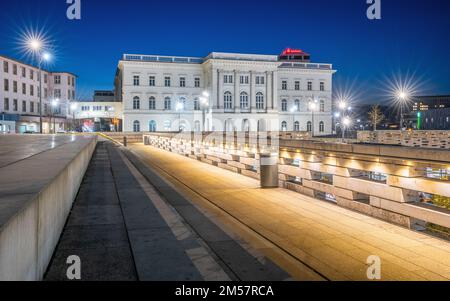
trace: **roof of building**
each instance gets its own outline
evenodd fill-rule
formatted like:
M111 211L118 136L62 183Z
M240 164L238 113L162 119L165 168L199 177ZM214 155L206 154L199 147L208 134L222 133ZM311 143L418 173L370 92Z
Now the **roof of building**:
M33 68L37 69L39 68L35 66L19 60L8 56L6 55L0 54L0 58L1 57L8 60L14 61L20 64L28 66ZM78 77L77 75L71 72L65 71L50 71L44 68L41 68L42 71L50 73L65 73L70 74L76 77Z

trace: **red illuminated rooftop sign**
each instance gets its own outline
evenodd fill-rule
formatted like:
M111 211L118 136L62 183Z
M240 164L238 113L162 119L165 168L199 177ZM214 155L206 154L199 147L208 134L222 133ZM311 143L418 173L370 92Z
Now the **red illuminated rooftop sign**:
M298 55L298 54L302 55L306 55L306 53L299 49L286 48L282 53L281 55L283 56L290 55Z

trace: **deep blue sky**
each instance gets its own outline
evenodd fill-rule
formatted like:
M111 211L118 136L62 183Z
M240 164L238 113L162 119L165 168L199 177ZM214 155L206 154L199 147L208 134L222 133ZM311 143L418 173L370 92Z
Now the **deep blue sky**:
M17 33L27 28L44 28L55 43L56 56L51 69L72 71L79 76L78 85L79 97L90 98L93 89L111 89L117 61L123 53L133 53L196 56L204 56L213 51L271 54L278 54L286 47L300 48L310 53L314 62L333 63L338 72L335 77L335 88L353 87L359 101L381 102L387 80L394 74L415 74L414 79L422 82L420 94L450 94L450 0L382 0L382 21L369 21L366 17L367 0L322 0L270 1L266 0L182 1L131 0L123 1L82 0L82 21L71 21L66 18L66 0L4 0L0 8L0 53L22 59L27 58L18 51Z

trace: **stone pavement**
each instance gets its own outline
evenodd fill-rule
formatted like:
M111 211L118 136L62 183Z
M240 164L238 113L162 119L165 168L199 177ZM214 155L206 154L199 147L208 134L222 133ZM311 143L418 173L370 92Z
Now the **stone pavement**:
M82 280L236 280L270 279L277 280L289 279L288 275L269 260L262 262L237 243L189 203L155 175L153 185L125 158L120 149L109 142L100 142L91 162L45 278L47 281L66 280L67 258L72 255L80 256ZM196 224L192 225L171 206L173 200L185 208L187 217L195 219ZM167 202L166 196L172 197L171 202ZM160 194L158 190L163 190L167 194Z
M136 166L147 165L154 172L145 172L145 168L141 168L143 173L150 181L157 176L162 176L169 185L198 208L203 208L205 214L230 235L235 235L235 241L242 240L241 245L247 245L251 253L258 253L268 258L299 280L315 280L319 278L333 280L367 280L367 258L373 254L381 258L382 270L382 280L450 280L450 242L416 232L318 200L284 189L260 189L258 181L169 152L140 144L130 145L132 156L137 156L145 165L134 159ZM183 215L183 207L173 206Z

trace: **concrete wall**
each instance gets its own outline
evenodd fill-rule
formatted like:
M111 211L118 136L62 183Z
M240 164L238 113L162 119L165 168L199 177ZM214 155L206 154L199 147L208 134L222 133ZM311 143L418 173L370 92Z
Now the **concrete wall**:
M2 169L12 180L4 185L17 187L16 193L8 196L2 196L0 203L7 207L1 207L0 240L0 281L33 281L42 279L57 244L76 195L96 145L96 136L82 139L79 143L69 143L12 165L10 170ZM14 205L8 207L8 203Z
M357 135L357 139L359 142L370 143L384 144L408 146L412 147L433 148L450 149L450 131L376 131L359 131Z

